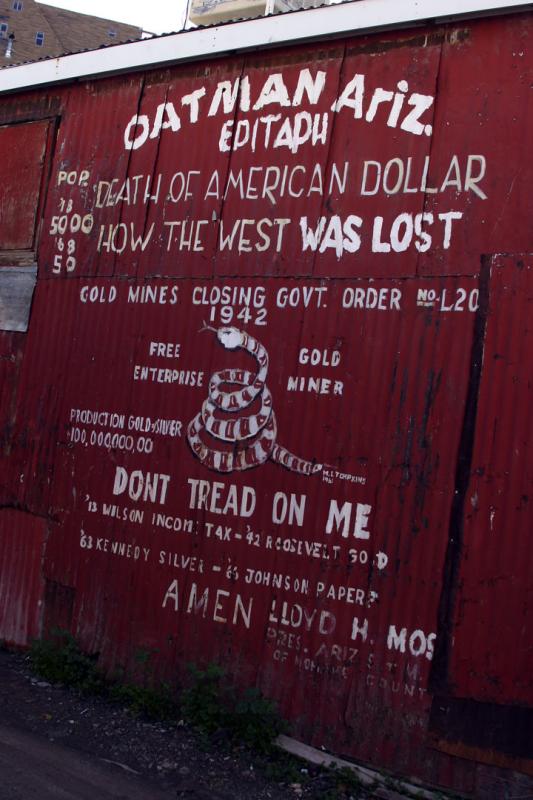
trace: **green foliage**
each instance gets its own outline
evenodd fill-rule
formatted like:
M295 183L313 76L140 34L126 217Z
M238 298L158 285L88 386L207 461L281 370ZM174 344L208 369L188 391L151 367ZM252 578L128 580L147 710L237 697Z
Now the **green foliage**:
M120 668L114 675L109 687L109 695L112 700L125 705L134 716L151 720L170 721L176 719L177 711L177 705L170 686L165 683L155 683L153 679L153 672L151 658L158 650L138 647L133 654L133 666L129 673L129 680L125 668Z
M156 689L132 684L117 684L110 687L109 692L110 698L126 706L134 716L153 720L170 721L176 719L177 707L169 685L162 682Z
M134 659L138 664L142 665L146 665L148 664L153 653L158 651L142 648L137 648L134 654Z
M143 671L142 685L125 680L125 672L116 675L114 680L107 680L97 667L98 655L88 655L81 650L78 643L68 631L54 630L50 639L34 641L30 653L31 664L34 672L51 683L69 686L87 694L99 694L128 707L135 716L167 721L176 719L178 709L170 687L166 684L149 685L151 651L139 649L134 658ZM272 753L276 737L287 728L273 703L262 695L259 690L251 688L239 695L226 684L224 669L211 662L204 670L189 664L190 684L181 694L181 713L202 734L211 735L220 731L229 742L242 744L263 755Z
M182 710L187 720L201 733L210 735L222 729L230 741L242 743L260 753L271 752L275 738L285 729L285 724L279 715L273 702L263 696L259 690L252 687L239 696L222 681L225 676L224 670L216 664L210 663L204 671L190 664L191 685L182 692Z
M265 759L261 766L263 774L269 779L278 783L290 784L299 783L305 783L308 779L306 772L302 772L303 767L307 768L307 764L294 756L282 750L277 750L274 758Z
M33 641L30 653L30 660L34 671L40 676L51 683L60 683L74 688L86 694L101 694L106 686L104 680L97 668L98 655L88 655L83 653L73 636L67 631L55 628L52 632L52 638L48 640Z
M151 719L168 720L176 717L176 705L168 685L164 684L154 688L119 682L124 679L124 672L117 674L114 681L107 680L97 667L98 655L88 655L81 650L78 643L68 631L54 628L49 639L34 641L31 648L30 657L32 668L36 674L53 684L62 684L88 694L106 695L110 699L126 705L135 716L141 716ZM136 660L145 665L150 657L149 651L142 651L142 655Z
M182 691L181 698L181 708L186 719L196 728L203 733L211 734L223 727L225 717L223 705L221 681L225 673L218 665L211 663L203 670L198 669L194 664L189 664L188 668L191 678L190 686Z
M239 695L228 683L224 669L211 662L204 670L189 664L190 682L181 695L180 712L204 737L220 733L224 741L234 745L239 743L255 751L255 765L270 779L287 785L302 786L310 781L309 772L313 770L319 784L316 795L310 785L311 796L318 800L346 800L350 798L368 798L372 796L372 786L363 787L355 771L347 768L336 769L332 763L329 767L311 767L295 757L277 748L274 743L277 736L286 731L286 724L277 711L275 704L263 696L259 690L251 688ZM57 629L52 631L50 639L33 642L30 653L30 661L34 672L50 683L72 687L86 694L97 694L124 705L136 716L157 720L177 720L178 708L170 686L165 684L154 685L150 657L157 651L139 648L134 655L134 667L128 678L123 667L118 668L111 679L106 679L98 669L98 654L90 655L83 652L75 639L68 631ZM380 783L405 793L405 788L392 779L383 777ZM450 800L458 796L447 794L441 796ZM416 792L409 797L418 797L420 793ZM0 648L5 644L0 639Z
M361 789L362 785L360 780L355 772L347 767L336 769L334 775L335 778L337 791L345 794L353 794Z
M267 753L271 751L275 740L279 734L286 731L286 723L280 716L274 703L263 696L258 689L249 688L236 703L233 710L228 713L228 726L234 738L259 752Z

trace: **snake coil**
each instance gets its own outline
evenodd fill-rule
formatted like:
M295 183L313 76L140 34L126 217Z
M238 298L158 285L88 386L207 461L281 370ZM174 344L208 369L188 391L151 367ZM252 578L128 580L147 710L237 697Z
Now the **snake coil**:
M240 369L226 369L214 372L210 377L208 393L201 410L190 422L187 429L187 435L190 447L201 463L210 469L224 473L246 470L261 465L270 459L292 471L306 475L316 473L322 469L322 465L301 459L277 443L277 423L272 404L272 396L266 384L269 362L267 350L260 342L245 332L233 327L203 327L215 332L219 343L227 350L244 350L256 360L258 369L255 373ZM261 404L258 411L248 415L244 413L256 400ZM223 442L233 445L233 449L222 449L217 442ZM210 446L203 440L209 438L214 442Z

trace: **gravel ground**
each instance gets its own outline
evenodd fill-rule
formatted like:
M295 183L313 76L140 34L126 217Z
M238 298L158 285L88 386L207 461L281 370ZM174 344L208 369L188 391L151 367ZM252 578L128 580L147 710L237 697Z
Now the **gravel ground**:
M28 657L24 654L0 651L0 695L3 724L21 729L120 766L125 772L137 774L153 782L154 787L175 793L176 798L196 800L296 800L300 797L306 800L332 800L368 798L369 794L345 785L330 772L296 760L260 757L241 747L229 747L223 735L207 740L203 739L184 723L155 723L136 718L126 709L102 698L80 696L77 692L61 686L53 686L31 673Z

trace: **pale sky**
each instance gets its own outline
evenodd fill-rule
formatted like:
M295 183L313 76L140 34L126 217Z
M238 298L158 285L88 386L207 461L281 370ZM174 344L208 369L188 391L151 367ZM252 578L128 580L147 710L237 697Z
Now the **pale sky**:
M186 4L186 0L51 0L47 4L82 13L89 14L132 24L154 33L161 33L181 30L184 22Z

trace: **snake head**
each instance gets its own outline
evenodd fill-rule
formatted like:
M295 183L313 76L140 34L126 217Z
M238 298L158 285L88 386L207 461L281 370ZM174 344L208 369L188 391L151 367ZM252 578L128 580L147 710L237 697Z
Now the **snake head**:
M220 327L217 332L217 337L220 343L227 349L232 350L242 346L242 332L233 327Z

